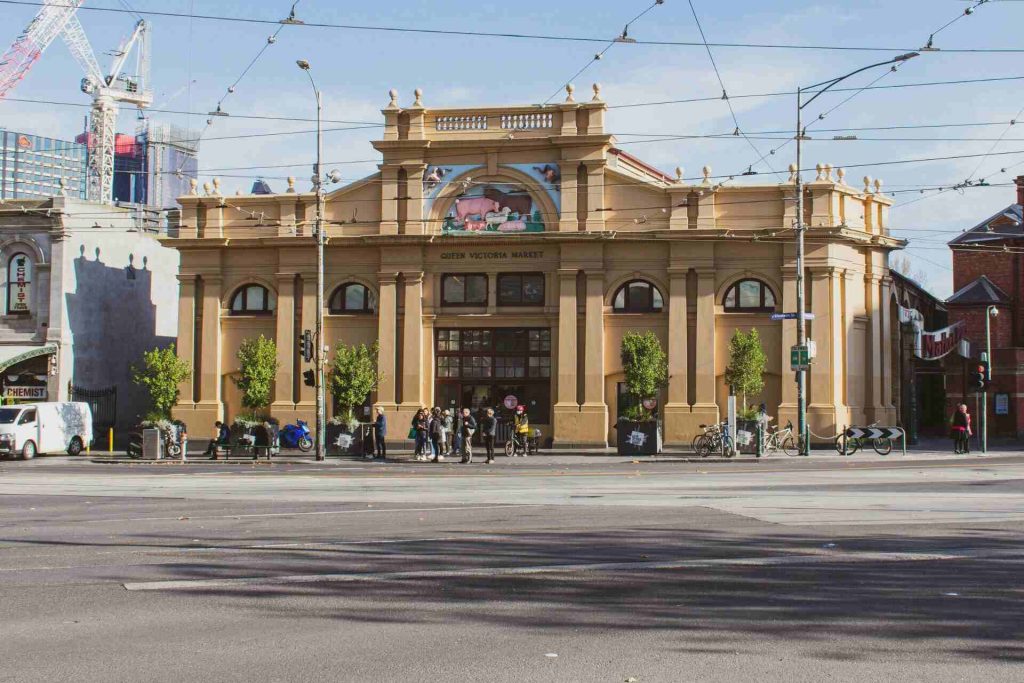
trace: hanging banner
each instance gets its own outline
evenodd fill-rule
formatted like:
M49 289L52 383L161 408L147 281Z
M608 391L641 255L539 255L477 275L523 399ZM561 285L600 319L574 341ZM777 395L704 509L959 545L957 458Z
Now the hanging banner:
M923 330L924 322L922 314L915 309L907 308L897 304L899 317L899 321L904 324L912 324L915 334L915 356L927 360L937 360L958 349L962 343L970 345L965 339L966 327L963 320L940 330L928 332ZM969 350L960 352L969 356Z
M8 268L8 314L27 313L31 312L31 291L32 263L25 254L19 253L11 257Z

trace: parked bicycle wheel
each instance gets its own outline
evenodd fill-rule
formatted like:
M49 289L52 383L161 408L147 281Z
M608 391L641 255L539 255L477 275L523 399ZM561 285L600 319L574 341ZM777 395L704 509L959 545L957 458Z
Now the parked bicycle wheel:
M708 436L703 439L700 445L700 449L698 452L699 456L703 458L709 457L714 452L720 450L720 446L721 442L719 438Z
M876 453L880 455L887 455L891 452L893 447L891 439L887 438L872 439L872 446Z
M783 452L788 456L798 455L799 451L796 440L792 436L788 436L783 441L781 445Z
M701 442L708 436L704 433L700 433L695 436L692 441L691 446L694 453L699 453Z
M515 449L514 439L510 436L505 443L504 450L506 457L513 457Z

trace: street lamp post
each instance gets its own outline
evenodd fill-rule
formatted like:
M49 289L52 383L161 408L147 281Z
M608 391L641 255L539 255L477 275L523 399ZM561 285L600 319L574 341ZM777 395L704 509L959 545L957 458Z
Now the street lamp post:
M987 428L988 424L987 407L987 402L988 385L991 380L991 371L992 361L990 325L990 320L998 315L998 308L992 304L986 307L985 323L986 345L986 357L984 385L982 392L981 429L981 447L982 453L987 453Z
M308 76L315 94L317 109L316 134L316 159L312 181L316 195L315 238L317 257L317 275L314 364L315 391L316 397L316 425L315 456L317 461L323 461L325 457L325 433L326 423L324 375L325 351L323 332L324 317L323 312L325 258L324 253L325 237L323 227L324 205L323 175L321 166L322 158L322 103L321 94L312 76L309 62L305 60L297 60L297 64Z
M802 122L802 110L823 93L844 80L862 72L876 67L903 62L920 55L916 52L911 52L886 61L873 64L860 68L842 76L805 87L797 89L796 130L796 171L794 180L796 196L796 255L797 345L804 348L807 344L806 331L804 267L804 234L806 227L803 222L804 201L801 175L802 141L805 137ZM809 455L809 437L807 421L807 372L801 365L796 372L798 402L798 442L800 455ZM803 94L808 91L815 93L805 103L803 100Z

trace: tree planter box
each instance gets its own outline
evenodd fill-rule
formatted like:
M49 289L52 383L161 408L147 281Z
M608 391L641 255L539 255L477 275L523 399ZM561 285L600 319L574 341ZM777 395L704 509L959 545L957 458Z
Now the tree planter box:
M331 424L326 425L326 431L327 453L334 455L343 455L364 456L373 453L372 434L371 435L372 425L368 423L360 423L354 431L349 429L347 425Z
M636 455L654 455L662 452L663 448L661 428L658 421L652 420L637 422L625 420L621 420L616 424L617 436L617 451L619 455L629 456Z

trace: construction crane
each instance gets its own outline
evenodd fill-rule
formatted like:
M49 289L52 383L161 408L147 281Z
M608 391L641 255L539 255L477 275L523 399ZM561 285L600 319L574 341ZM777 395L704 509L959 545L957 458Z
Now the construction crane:
M83 28L75 14L85 0L44 0L42 8L0 59L0 101L25 76L47 47L59 34L86 75L81 82L81 90L93 97L88 136L87 198L105 202L112 201L114 172L115 132L119 103L129 103L141 109L152 105L153 93L149 86L149 58L148 25L140 19L132 32L112 54L112 64L106 73L101 69ZM133 48L137 48L133 74L122 73Z

